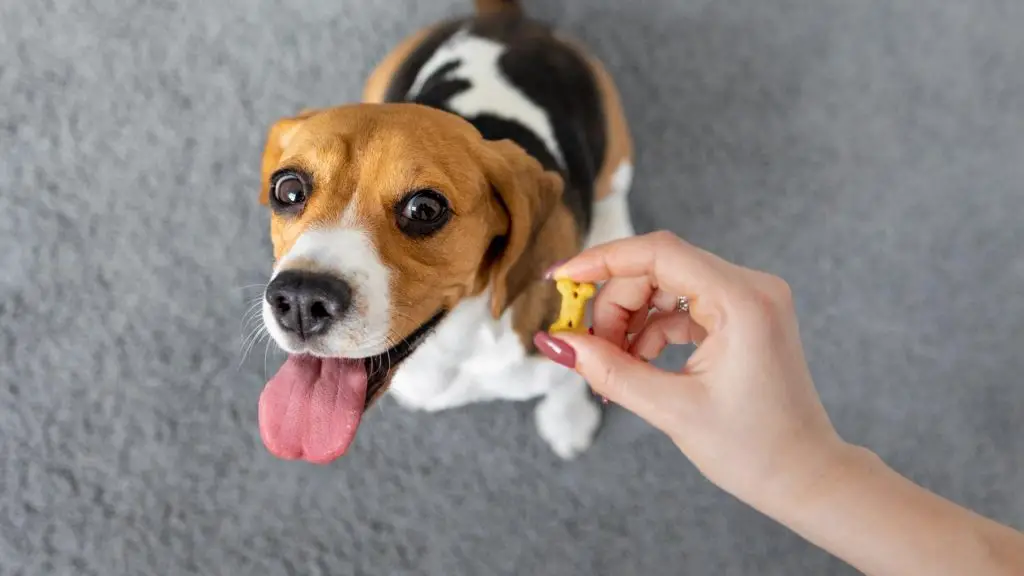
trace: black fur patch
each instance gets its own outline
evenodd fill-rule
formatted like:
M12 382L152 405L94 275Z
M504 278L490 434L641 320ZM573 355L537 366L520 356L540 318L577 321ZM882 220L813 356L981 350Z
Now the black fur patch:
M520 123L486 114L466 118L489 140L512 139L548 169L560 172L566 184L563 201L575 218L582 234L590 229L595 181L603 161L606 144L605 122L598 85L589 66L582 57L553 37L548 27L517 14L504 14L459 20L444 24L427 37L397 70L385 94L385 101L411 101L452 112L448 104L453 97L471 87L468 81L443 77L462 63L455 61L445 64L426 81L415 98L409 99L407 95L419 71L441 45L462 27L468 27L473 35L493 40L507 47L497 65L509 81L546 112L565 163L564 167L559 165L550 151L532 130Z

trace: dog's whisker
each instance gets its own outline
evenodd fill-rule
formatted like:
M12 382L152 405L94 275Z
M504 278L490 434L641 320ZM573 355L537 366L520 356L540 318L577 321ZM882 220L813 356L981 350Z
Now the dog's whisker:
M269 332L260 324L253 332L251 337L247 339L246 346L242 352L239 364L239 369L243 365L247 357L258 342L268 336L269 336Z
M271 346L276 344L272 338L268 338L265 347L263 370L264 380L269 380L268 370L267 365L268 360L269 350Z
M259 322L259 318L255 315L251 317L244 319L240 328L240 331L244 334L249 333L253 329L257 328L263 322Z
M265 328L262 323L251 326L247 325L243 328L246 332L243 332L242 341L244 343L248 341L251 337L262 329Z
M249 340L255 336L255 330L247 334L240 340L239 351L241 357L239 362L244 361L244 354L246 349L248 345Z
M258 322L253 320L248 320L242 328L242 333L243 339L248 336L264 327L262 322Z
M251 301L247 309L246 308L245 316L251 315L261 310L262 299L258 298Z
M240 323L240 331L244 334L249 331L253 324L257 323L256 329L262 326L261 316L262 308L262 298L258 297L253 299L246 310L243 314Z
M391 355L391 350L392 350L399 345L406 342L406 338L402 338L399 343L395 343L393 339L389 337L386 337L385 340L387 343L387 350L384 356L388 364L387 371L385 375L390 373L393 369L393 365ZM383 359L382 362L383 365Z
M242 316L241 325L241 330L244 332L254 320L257 320L262 310L261 305L261 299L257 299L252 302Z
M240 369L244 365L246 358L248 354L249 346L247 339L246 343L240 352L238 366L237 368ZM255 336L250 340L255 341Z

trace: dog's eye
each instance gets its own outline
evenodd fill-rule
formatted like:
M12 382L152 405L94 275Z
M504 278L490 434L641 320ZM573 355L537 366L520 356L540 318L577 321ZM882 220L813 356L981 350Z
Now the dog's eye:
M406 219L425 222L432 222L441 218L446 210L445 199L438 194L432 191L423 191L413 195L404 204L402 214Z
M425 236L437 231L446 224L450 217L450 209L447 201L439 192L432 190L421 190L407 196L397 207L397 219L400 230L407 235L415 237Z
M287 174L279 178L275 183L275 196L282 204L297 204L305 201L306 196L303 184L301 180L297 175Z
M273 196L277 204L283 208L289 208L298 206L304 203L307 198L307 187L305 181L299 174L292 172L283 172L273 178Z

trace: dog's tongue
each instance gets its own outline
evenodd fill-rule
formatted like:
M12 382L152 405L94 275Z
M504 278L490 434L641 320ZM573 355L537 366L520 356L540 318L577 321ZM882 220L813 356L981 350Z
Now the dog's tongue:
M258 414L260 434L267 449L275 456L284 459L301 459L320 464L328 463L343 454L354 439L363 411L367 386L367 375L362 360L328 359L292 355L267 384L260 397Z

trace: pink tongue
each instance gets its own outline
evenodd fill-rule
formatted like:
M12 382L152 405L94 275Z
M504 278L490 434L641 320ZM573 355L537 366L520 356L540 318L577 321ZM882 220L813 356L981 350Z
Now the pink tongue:
M266 385L260 397L258 414L260 434L265 446L274 456L284 459L304 459L313 463L326 464L344 453L354 438L363 412L367 383L367 375L362 361L332 358L328 359L292 355Z

